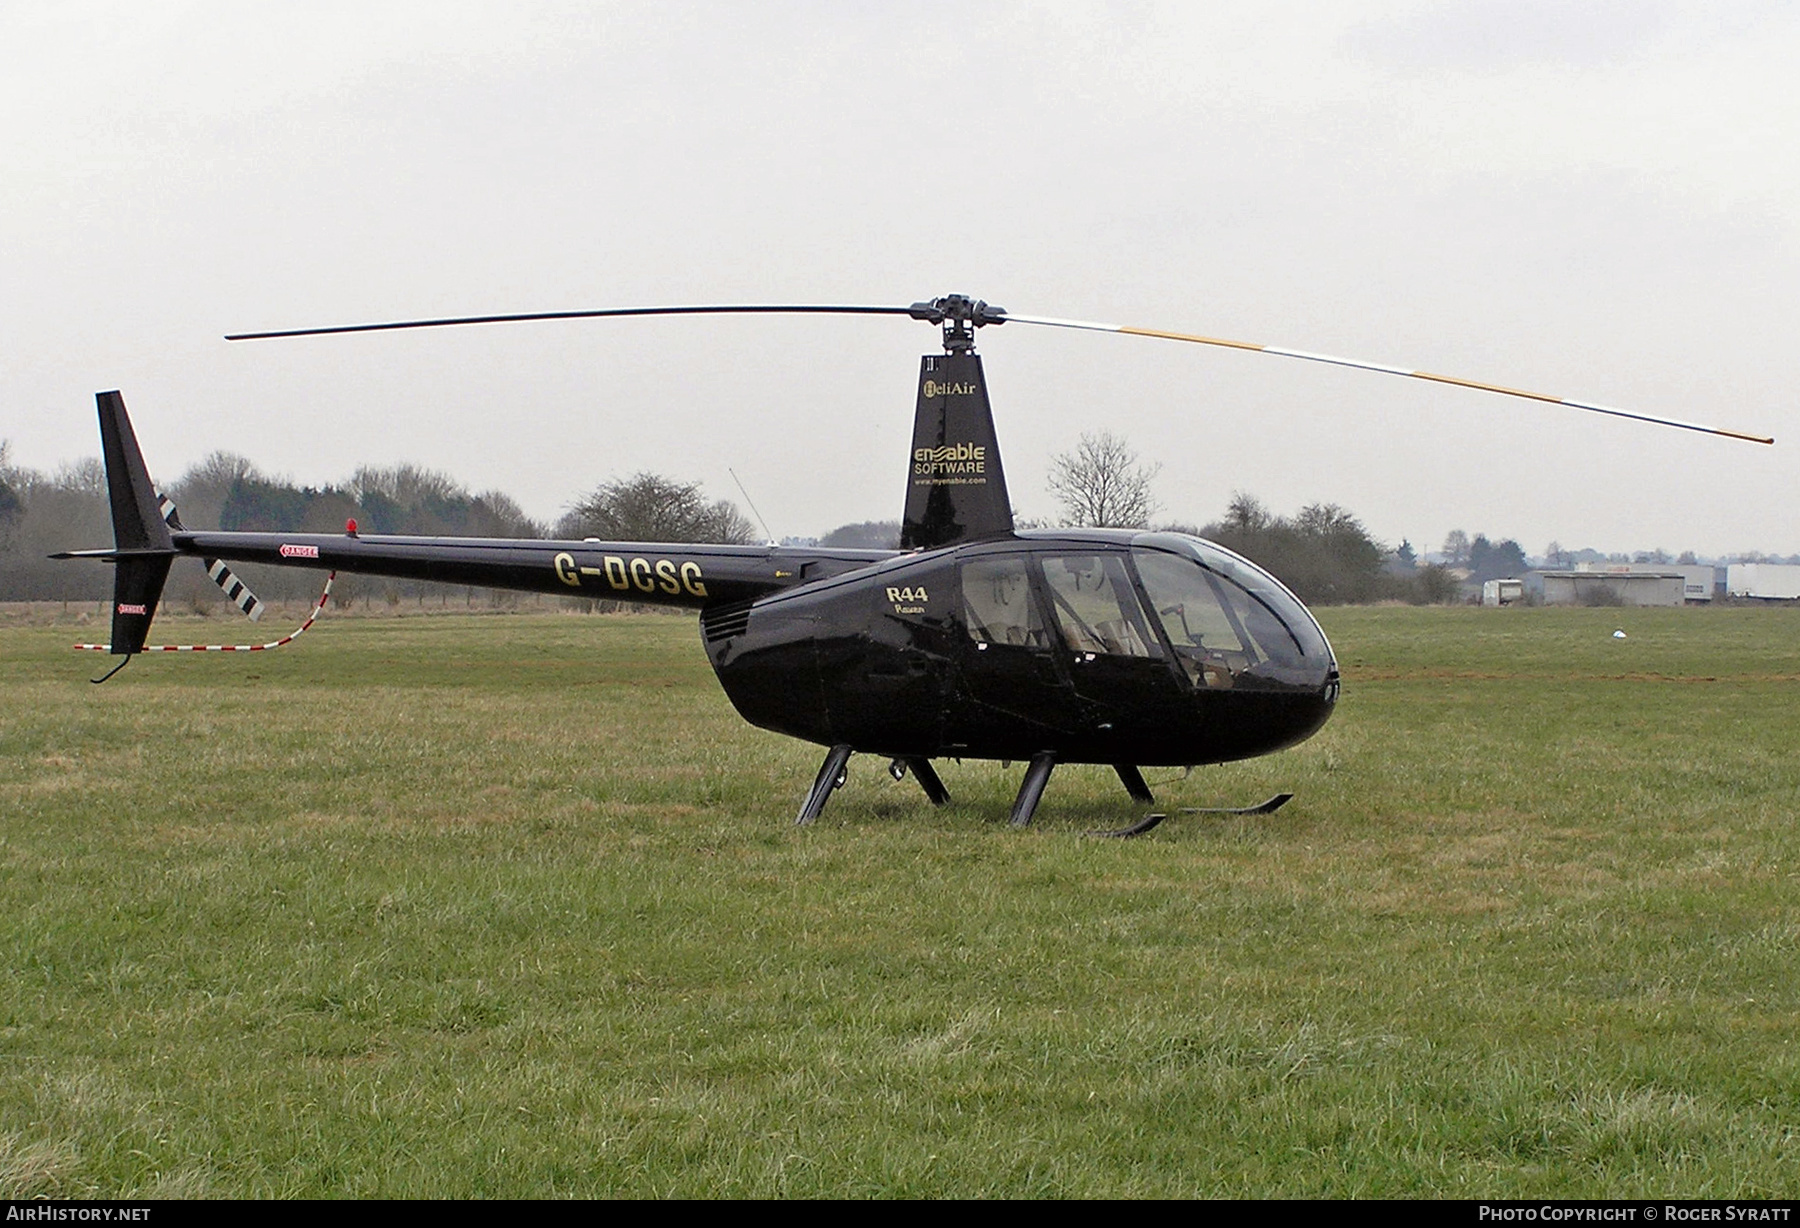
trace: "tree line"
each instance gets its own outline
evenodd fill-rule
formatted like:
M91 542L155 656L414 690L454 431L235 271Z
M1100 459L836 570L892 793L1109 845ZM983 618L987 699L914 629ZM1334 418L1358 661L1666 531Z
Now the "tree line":
M1234 493L1222 519L1201 527L1176 523L1154 525L1153 518L1160 509L1151 486L1161 466L1142 463L1125 440L1107 431L1083 434L1077 448L1053 457L1047 486L1062 508L1061 524L1072 527L1160 528L1203 536L1253 561L1272 573L1308 604L1348 604L1391 600L1422 604L1455 601L1460 597L1460 583L1445 565L1419 564L1409 542L1392 551L1376 540L1350 511L1333 504L1310 504L1291 517L1275 515L1250 494Z
M168 488L188 528L283 532L338 532L353 518L365 532L430 536L598 538L611 541L748 543L757 539L750 523L730 500L708 500L697 485L647 471L603 483L551 525L534 520L502 491L472 492L445 474L408 465L359 468L344 482L313 487L266 474L244 457L219 451L188 470ZM1202 527L1176 523L1153 526L1207 537L1265 567L1310 604L1458 601L1462 589L1456 569L1475 581L1520 574L1528 565L1519 543L1456 530L1446 539L1439 563L1422 562L1406 540L1390 551L1346 508L1320 502L1289 516L1274 514L1252 495L1235 493L1221 518ZM60 564L44 557L55 550L111 542L105 475L99 460L87 459L46 474L10 464L8 446L0 440L0 600L102 600L110 593L111 571L105 565ZM1151 486L1160 466L1144 464L1124 439L1104 431L1083 435L1077 447L1053 458L1047 487L1061 506L1060 524L1073 527L1151 528L1160 509ZM345 576L335 591L347 601L515 603L518 595L414 581ZM309 599L318 580L307 572L247 565L238 569L265 600ZM896 520L848 523L819 539L826 546L897 548L900 526ZM166 596L205 611L222 599L197 568L176 568Z
M314 487L269 475L242 456L218 451L192 467L166 489L190 529L336 533L352 518L364 532L432 536L597 538L618 541L750 542L757 539L749 522L729 500L707 500L698 485L647 472L604 482L550 526L533 519L502 491L472 492L445 474L409 465L359 468L344 482ZM1329 503L1309 506L1290 518L1273 514L1252 496L1238 494L1220 520L1206 526L1163 525L1210 538L1269 569L1308 603L1455 600L1457 583L1442 566L1414 566L1409 545L1402 543L1399 567L1352 513ZM0 442L0 600L104 600L110 591L112 569L102 564L54 563L45 556L56 550L111 542L104 469L92 458L47 474L12 465ZM1054 464L1050 488L1064 505L1063 523L1076 526L1147 527L1158 508L1150 490L1156 467L1141 465L1125 441L1102 432ZM342 576L334 593L343 602L512 604L518 595L417 581ZM317 577L305 571L242 564L240 574L266 601L308 600L316 593ZM898 521L846 524L821 539L825 545L894 549L899 537ZM207 612L223 599L196 567L176 568L164 598ZM1470 549L1479 553L1486 539L1478 537Z
M472 492L445 474L410 465L359 468L344 482L314 487L267 474L241 455L213 452L164 489L189 529L310 533L341 532L352 519L364 533L510 538L597 537L610 540L747 542L754 539L748 522L729 501L706 501L697 485L647 473L603 483L551 526L529 517L510 496L498 491ZM11 464L9 445L0 440L0 600L104 600L111 592L112 570L106 564L56 562L45 557L56 550L110 545L112 536L104 467L93 457L46 473ZM366 600L444 604L512 604L518 594L408 580L346 576L333 589L341 605ZM243 564L233 567L264 600L306 600L316 595L319 579L308 571ZM165 598L207 612L224 599L197 567L176 567L165 590Z
M1459 601L1462 585L1447 566L1417 563L1407 542L1393 553L1371 536L1358 518L1335 504L1310 504L1290 518L1271 513L1255 497L1239 492L1232 497L1223 518L1200 529L1197 534L1232 550L1270 571L1309 605L1359 604L1393 600L1422 605Z

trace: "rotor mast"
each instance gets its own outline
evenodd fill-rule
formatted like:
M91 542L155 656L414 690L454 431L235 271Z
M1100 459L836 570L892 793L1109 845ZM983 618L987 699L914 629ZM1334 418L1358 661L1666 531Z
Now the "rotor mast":
M921 361L901 542L903 549L934 549L967 540L1009 534L1014 526L981 360L974 347L974 329L1007 321L1004 310L967 296L954 294L914 304L906 311L912 318L942 326L944 355L925 355Z
M961 294L951 294L937 299L913 303L907 310L910 318L942 325L945 354L972 353L974 348L974 329L989 324L999 325L1007 322L1005 309Z

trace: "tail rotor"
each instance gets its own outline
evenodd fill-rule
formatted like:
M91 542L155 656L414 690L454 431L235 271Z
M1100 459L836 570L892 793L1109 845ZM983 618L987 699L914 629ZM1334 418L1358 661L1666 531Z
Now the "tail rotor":
M201 561L208 575L232 602L252 621L261 621L265 606L241 579L236 576L222 560L202 556ZM175 503L159 491L157 495L162 518L172 531L184 530Z

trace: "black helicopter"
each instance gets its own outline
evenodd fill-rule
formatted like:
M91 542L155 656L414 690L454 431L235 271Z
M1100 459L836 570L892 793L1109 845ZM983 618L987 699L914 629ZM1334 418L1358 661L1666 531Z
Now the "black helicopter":
M943 353L921 359L900 550L387 536L240 532L189 531L153 486L118 391L97 395L115 538L114 548L57 554L116 564L110 652L126 659L142 650L173 558L194 555L245 605L222 559L695 608L712 665L735 708L751 724L830 748L796 821L815 820L858 752L886 757L896 780L910 773L935 805L950 798L931 761L943 757L1029 761L1011 816L1015 826L1029 823L1056 763L1111 764L1134 801L1153 802L1140 767L1211 764L1260 756L1304 741L1328 720L1339 694L1339 671L1327 638L1307 608L1272 575L1221 546L1184 534L1119 530L1015 530L974 330L1011 322L1124 333L1271 353L1431 380L1763 443L1772 439L1358 360L1144 328L1011 314L979 300L956 294L906 307L777 305L664 307L439 319L233 335L230 340L535 320L674 314L787 313L900 315L942 326ZM1117 835L1146 831L1163 817L1154 815ZM1288 798L1281 795L1244 812L1269 812Z

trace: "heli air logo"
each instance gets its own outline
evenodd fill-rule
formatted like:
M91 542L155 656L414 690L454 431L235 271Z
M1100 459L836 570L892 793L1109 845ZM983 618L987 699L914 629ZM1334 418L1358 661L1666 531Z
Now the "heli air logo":
M132 615L143 616L147 614L147 607L143 604L137 604L119 603L116 608L118 615Z
M930 599L925 585L917 586L890 586L885 589L885 594L895 613L906 615L918 615L926 613L926 604Z
M954 381L941 381L928 379L922 382L922 393L925 398L932 399L941 397L974 395L976 391L976 384L972 382Z
M701 567L692 561L677 564L669 559L652 560L640 557L603 556L602 566L578 565L573 555L563 551L554 556L553 568L559 580L570 587L582 588L584 576L599 581L603 578L613 590L626 591L633 589L646 593L662 592L669 595L686 594L703 598L708 595Z
M310 545L282 544L279 549L280 556L288 558L319 558L319 547Z
M934 448L916 448L913 454L913 474L915 481L927 484L982 484L986 482L985 467L985 446L961 443Z

